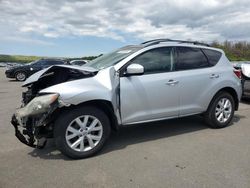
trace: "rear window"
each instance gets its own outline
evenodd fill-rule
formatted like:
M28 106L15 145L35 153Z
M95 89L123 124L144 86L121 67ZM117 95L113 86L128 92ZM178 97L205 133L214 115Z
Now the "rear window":
M205 54L206 55L208 59L210 64L213 66L217 64L220 59L222 55L222 53L214 50L206 49L202 49Z

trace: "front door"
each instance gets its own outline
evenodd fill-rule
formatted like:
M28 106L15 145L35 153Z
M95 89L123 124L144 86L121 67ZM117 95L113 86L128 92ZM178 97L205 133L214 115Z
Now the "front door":
M144 74L135 76L121 76L120 80L121 112L122 123L127 124L147 121L161 119L171 117L177 117L179 114L179 92L178 81L175 75L172 71L174 67L174 48L170 47L162 47L149 50L139 55L130 61L127 65L132 64L141 64L144 68Z

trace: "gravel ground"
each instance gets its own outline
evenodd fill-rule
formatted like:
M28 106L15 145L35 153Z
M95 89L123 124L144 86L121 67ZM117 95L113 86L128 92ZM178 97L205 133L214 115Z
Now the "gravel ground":
M123 129L119 132L112 135L105 148L97 156L82 160L71 160L65 157L56 149L52 139L45 149L41 150L30 148L24 145L17 140L14 135L14 130L10 123L10 119L12 114L19 105L21 98L21 83L15 81L11 81L5 78L4 69L0 67L0 171L0 188L11 187L25 188L46 187L85 187L117 187L121 188L126 187L183 187L197 188L206 187L227 187L238 187L250 188L250 102L246 101L240 104L240 109L236 114L232 125L226 128L217 130L207 128L203 122L201 117L195 116L180 119L129 127Z

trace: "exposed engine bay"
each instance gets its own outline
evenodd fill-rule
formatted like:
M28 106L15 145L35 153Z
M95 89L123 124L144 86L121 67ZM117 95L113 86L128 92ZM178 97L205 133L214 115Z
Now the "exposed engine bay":
M79 79L82 79L94 76L98 72L93 70L89 71L84 70L77 67L69 66L52 66L45 70L38 72L33 76L33 80L29 79L29 77L22 87L27 87L27 91L22 93L22 103L21 107L13 116L11 122L15 128L15 134L18 139L23 143L31 147L39 148L43 148L45 146L47 138L53 138L53 121L56 119L57 115L60 111L60 108L64 106L58 99L59 96L56 94L39 94L39 91L54 85ZM36 101L37 98L43 99L44 101L49 100L48 104L45 102L40 104L40 101ZM38 78L34 79L35 75ZM46 107L44 106L46 103Z
M25 92L23 92L23 102L25 105L30 101L37 95L39 91L45 88L58 84L74 80L86 78L94 76L97 72L90 72L81 70L74 68L69 68L65 66L51 66L47 71L42 74L36 82L28 83L29 84L24 83L23 87L27 87L29 89Z

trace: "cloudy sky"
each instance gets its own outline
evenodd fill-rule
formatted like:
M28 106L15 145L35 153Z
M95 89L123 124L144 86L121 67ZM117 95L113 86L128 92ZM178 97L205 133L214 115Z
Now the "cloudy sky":
M107 52L119 47L129 44L139 43L145 40L157 38L190 39L210 42L214 40L222 41L225 40L250 40L250 7L249 0L160 0L76 0L0 0L0 54L17 54L32 55L55 56L76 56L95 55Z

